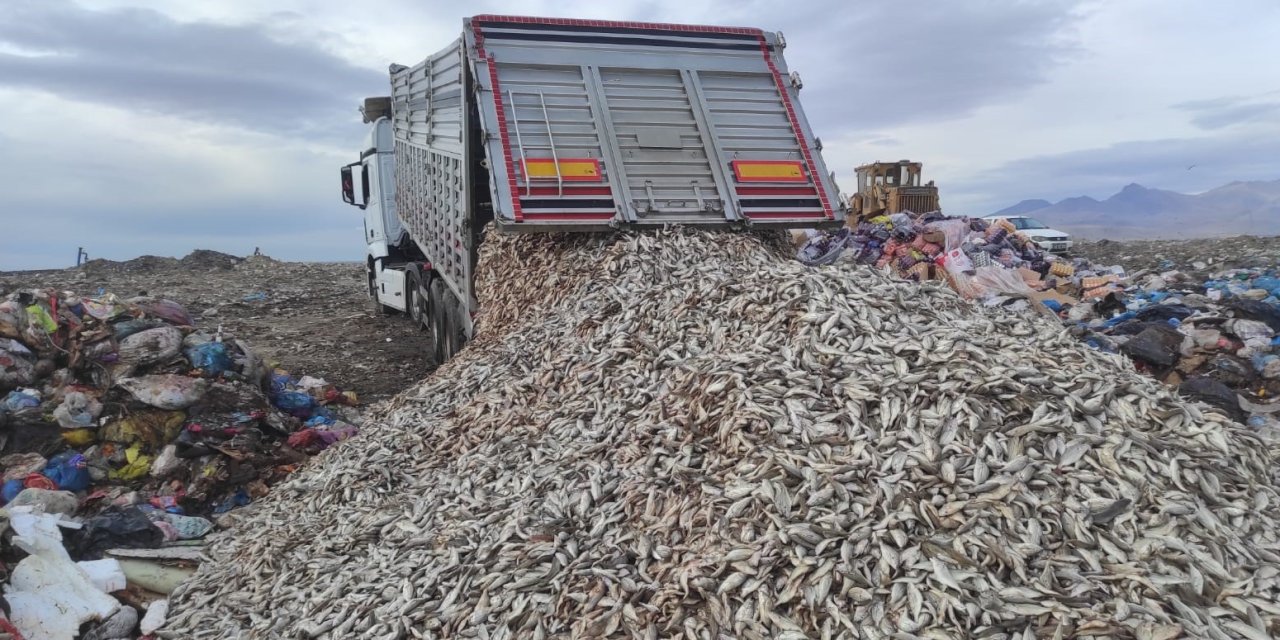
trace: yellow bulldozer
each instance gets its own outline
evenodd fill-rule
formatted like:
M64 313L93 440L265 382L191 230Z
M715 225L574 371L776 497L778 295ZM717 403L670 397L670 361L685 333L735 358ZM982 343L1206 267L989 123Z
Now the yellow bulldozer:
M922 163L904 160L897 162L876 162L856 167L857 192L851 199L850 224L879 216L908 211L919 214L940 210L938 191L932 180L921 185Z

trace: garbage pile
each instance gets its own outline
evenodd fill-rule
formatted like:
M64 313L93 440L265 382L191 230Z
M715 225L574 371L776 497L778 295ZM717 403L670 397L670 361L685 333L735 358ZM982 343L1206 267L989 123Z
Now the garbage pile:
M179 548L197 542L214 528L213 517L258 499L311 455L356 432L344 410L359 400L321 379L270 369L244 342L222 332L199 330L185 308L170 300L147 297L124 299L108 293L82 297L66 292L27 289L11 293L0 304L0 517L14 533L12 544L0 539L0 563L17 562L5 591L12 622L29 638L71 638L82 623L117 615L123 603L141 606L167 593L193 570L195 559ZM107 562L131 592L116 599L106 595L117 581L95 582L96 592L69 578L49 578L50 573L80 575L71 562ZM85 637L133 637L130 632Z
M796 258L811 266L845 261L874 266L913 281L943 281L963 296L990 305L1052 311L1091 347L1129 356L1138 369L1180 389L1187 396L1217 406L1236 419L1280 437L1280 305L1280 280L1273 256L1271 266L1200 273L1201 277L1169 268L1172 262L1160 263L1155 270L1129 273L1122 266L1100 266L1087 260L1047 254L1006 221L948 217L936 212L922 215L904 213L882 216L833 233L808 232L802 237Z
M174 594L166 634L172 637L789 638L853 637L1012 638L1134 637L1259 638L1280 633L1280 493L1270 473L1275 461L1252 431L1137 372L1117 356L1086 347L1049 318L992 311L966 302L938 282L916 285L849 263L811 270L752 235L672 230L617 238L560 237L558 248L524 236L488 235L476 275L484 327L504 327L477 340L430 378L394 399L353 439L340 443L247 512L241 526L270 535L212 537L209 561ZM529 283L557 282L554 298ZM529 276L518 283L508 276L513 262Z
M1122 353L1132 359L1137 368L1177 388L1186 395L1220 408L1236 419L1273 436L1280 435L1280 270L1259 268L1225 270L1203 280L1172 270L1139 275L1107 285L1108 295L1093 303L1060 309L1068 324L1090 345L1106 351Z

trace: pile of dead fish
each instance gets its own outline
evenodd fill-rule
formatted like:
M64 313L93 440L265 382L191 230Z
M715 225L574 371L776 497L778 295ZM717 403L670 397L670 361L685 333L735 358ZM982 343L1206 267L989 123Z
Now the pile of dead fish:
M1211 408L1180 399L1120 357L1087 348L1053 320L974 307L940 283L908 284L855 264L808 268L754 237L685 231L607 239L575 237L535 246L529 238L489 236L480 265L481 318L506 317L504 332L477 340L425 382L395 399L359 436L332 447L244 514L240 527L263 535L214 534L209 561L175 594L164 638L538 638L561 637L702 638L1269 638L1280 632L1280 497L1271 475L1274 460L1254 435ZM514 282L507 265L524 255L526 277ZM563 293L542 299L550 280Z

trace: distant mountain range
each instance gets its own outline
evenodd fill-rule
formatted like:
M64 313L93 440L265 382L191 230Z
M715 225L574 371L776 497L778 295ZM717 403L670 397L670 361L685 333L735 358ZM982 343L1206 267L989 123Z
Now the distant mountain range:
M1030 215L1050 226L1082 238L1097 239L1165 239L1235 235L1280 235L1280 180L1265 182L1234 182L1197 195L1190 195L1131 184L1104 201L1085 196L1068 198L1055 203L1040 199L1025 200L991 215Z

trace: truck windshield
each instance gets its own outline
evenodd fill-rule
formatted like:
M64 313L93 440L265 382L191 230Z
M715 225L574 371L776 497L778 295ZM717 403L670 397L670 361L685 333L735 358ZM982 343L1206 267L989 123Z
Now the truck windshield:
M1016 228L1020 230L1035 229L1044 229L1048 227L1039 221L1031 218L1020 218L1013 221Z

